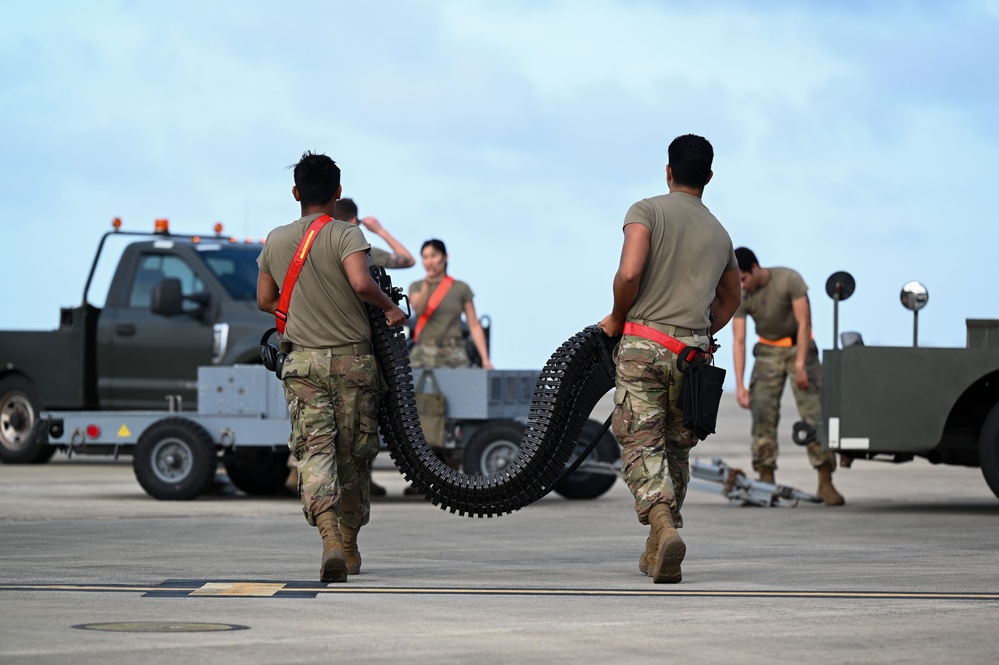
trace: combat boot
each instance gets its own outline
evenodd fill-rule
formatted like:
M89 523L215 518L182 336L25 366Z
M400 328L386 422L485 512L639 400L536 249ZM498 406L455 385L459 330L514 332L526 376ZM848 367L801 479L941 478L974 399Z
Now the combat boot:
M639 561L639 571L646 575L650 575L650 570L654 568L656 552L658 544L655 538L654 531L650 528L650 533L647 538L645 551L641 555Z
M649 513L649 520L654 535L657 541L657 546L654 565L649 569L654 583L677 583L681 581L681 563L684 558L686 550L685 544L674 527L669 507L663 504L656 504Z
M845 501L844 499L832 484L832 464L825 464L817 468L819 482L817 491L817 495L821 498L826 505L833 506L843 505Z
M360 528L351 527L340 523L340 532L341 532L348 574L353 575L359 574L361 566L361 556L358 549L357 542L357 536Z
M345 582L348 574L348 568L341 535L338 528L336 514L328 511L317 516L316 523L323 541L323 551L320 576L321 582Z
M772 467L759 467L759 481L766 483L775 484L775 469Z

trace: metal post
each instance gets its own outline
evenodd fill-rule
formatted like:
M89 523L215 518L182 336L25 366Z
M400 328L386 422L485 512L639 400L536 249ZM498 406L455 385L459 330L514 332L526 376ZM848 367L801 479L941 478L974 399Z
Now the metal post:
M918 310L914 310L914 327L913 346L918 348Z
M834 350L838 349L838 313L839 295L839 291L837 290L833 297L834 305L834 335L833 348Z

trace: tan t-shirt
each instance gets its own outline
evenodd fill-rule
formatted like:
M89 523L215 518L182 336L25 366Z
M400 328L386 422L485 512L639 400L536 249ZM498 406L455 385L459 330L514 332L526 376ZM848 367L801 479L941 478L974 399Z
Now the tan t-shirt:
M371 247L369 255L370 260L368 264L386 267L391 256L391 253L379 248Z
M458 338L462 337L461 318L466 303L471 302L473 298L473 293L467 284L459 280L455 280L438 306L428 320L417 339L417 343L425 343L433 339L443 339ZM409 289L410 297L422 288L424 280L420 280L412 283ZM432 298L440 283L430 287L428 301Z
M766 284L752 293L743 292L741 305L734 316L742 318L751 315L755 323L757 335L770 340L778 340L796 334L799 327L793 311L793 301L807 295L808 287L798 272L788 268L776 267L769 269L769 278Z
M326 224L315 239L300 273L291 298L285 337L292 342L307 347L320 348L370 341L371 335L369 320L363 303L352 288L343 265L344 258L353 253L365 251L370 247L358 226L334 219ZM281 289L295 252L308 227L319 215L308 216L272 230L257 261L260 270L271 275Z
M727 231L698 197L682 192L672 192L666 195L643 199L630 207L623 224L640 223L651 231L650 251L641 278L638 293L626 319L653 327L671 325L697 330L709 328L709 309L722 273L737 268L732 241Z

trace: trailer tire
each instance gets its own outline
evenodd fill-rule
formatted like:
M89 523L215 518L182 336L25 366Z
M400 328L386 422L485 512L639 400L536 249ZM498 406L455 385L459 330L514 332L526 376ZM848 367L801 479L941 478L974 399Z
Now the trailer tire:
M227 450L223 456L223 465L230 480L238 489L250 495L259 496L272 496L286 493L285 484L290 472L288 465L288 447L277 449L258 447L245 447L233 450Z
M604 494L613 486L617 479L617 475L577 470L566 478L555 484L554 491L565 498L574 500L583 499L594 499ZM612 433L608 430L603 435L589 455L589 459L610 464L620 458L620 448ZM591 419L585 423L576 449L577 453L581 453L604 424Z
M35 384L25 377L14 374L0 379L0 461L10 464L37 463L47 462L55 452L55 447L48 444L39 420L40 400Z
M979 462L984 477L988 485L995 495L999 499L999 403L995 403L989 412L983 424L979 440Z
M516 420L500 420L487 422L475 430L464 449L463 462L464 472L469 475L488 476L503 469L516 455L523 437L525 426Z
M207 432L198 424L183 418L171 417L158 421L146 429L140 436L134 451L133 468L138 482L149 495L159 500L191 500L211 488L218 462L215 446Z

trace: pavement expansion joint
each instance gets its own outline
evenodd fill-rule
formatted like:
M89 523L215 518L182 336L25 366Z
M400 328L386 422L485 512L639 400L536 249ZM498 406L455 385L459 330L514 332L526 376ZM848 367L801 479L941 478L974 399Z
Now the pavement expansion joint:
M844 600L919 600L999 602L999 592L878 591L794 590L722 590L700 589L684 586L637 588L564 588L543 587L533 588L499 587L422 587L366 586L346 584L327 585L320 582L263 580L200 580L174 579L155 585L35 583L31 584L0 584L0 591L57 592L99 592L138 593L151 598L180 597L203 598L212 597L237 598L313 598L329 594L404 595L524 596L551 597L639 597L660 596L694 598L728 598Z

